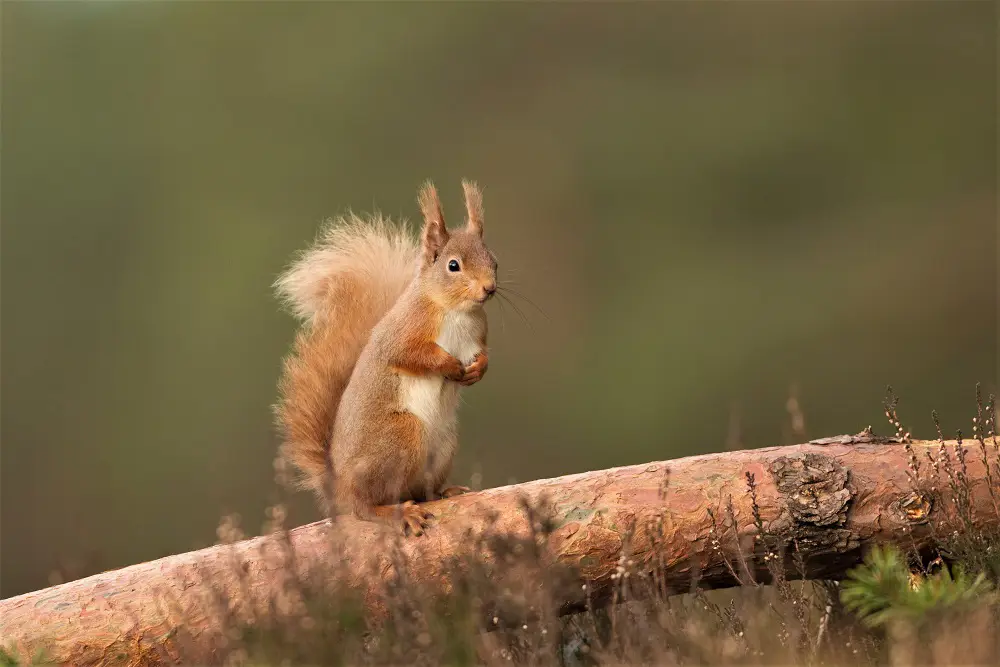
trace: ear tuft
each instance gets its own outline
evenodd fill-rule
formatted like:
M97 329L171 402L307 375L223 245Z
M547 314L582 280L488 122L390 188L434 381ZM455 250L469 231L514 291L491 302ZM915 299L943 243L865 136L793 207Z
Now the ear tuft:
M483 221L484 215L483 208L482 193L478 185L473 181L463 180L462 184L465 196L465 201L467 213L467 227L469 231L475 233L481 237L483 234Z
M422 251L425 264L433 263L442 249L449 239L437 191L432 182L428 180L423 184L418 197L418 201L424 220L424 225L422 235Z

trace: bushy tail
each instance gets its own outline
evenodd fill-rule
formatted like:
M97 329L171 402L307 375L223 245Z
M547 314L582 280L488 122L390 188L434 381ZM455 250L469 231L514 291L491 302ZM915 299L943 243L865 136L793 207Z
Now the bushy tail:
M405 228L394 225L379 215L364 218L350 214L326 224L314 245L299 256L274 284L278 297L302 322L291 353L285 360L279 386L279 402L274 408L282 437L281 453L299 472L298 487L312 490L324 501L329 441L342 394L372 329L398 299L415 274L418 247Z

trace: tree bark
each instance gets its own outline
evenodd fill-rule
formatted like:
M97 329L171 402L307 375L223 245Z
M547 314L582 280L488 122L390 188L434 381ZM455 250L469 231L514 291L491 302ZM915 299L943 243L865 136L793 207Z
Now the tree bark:
M786 559L787 578L839 578L860 560L864 548L875 542L896 542L908 548L928 549L935 536L968 529L957 512L939 441L915 441L909 445L863 433L792 446L712 454L585 473L491 489L426 504L436 517L425 536L404 538L402 545L408 575L418 582L441 580L443 560L472 544L464 530L529 534L521 500L549 503L556 525L546 544L548 557L571 566L588 585L593 599L607 598L625 544L638 569L660 566L664 584L677 593L689 590L694 577L702 589L733 586L752 575L759 582L767 579L747 475L753 476L758 514L764 532L800 554L797 569ZM43 646L58 664L161 665L174 661L179 627L207 646L218 629L205 601L205 577L234 600L249 592L262 599L279 586L280 568L261 550L277 538L264 536L126 567L0 601L0 643L28 654ZM341 546L342 576L375 607L379 605L371 567L386 575L391 569L390 555L382 541L392 532L390 528L343 518L339 522L348 538ZM996 484L1000 467L990 477L989 466L1000 459L993 443L987 443L987 465L975 440L964 443L969 505L977 528L1000 529ZM293 529L286 534L294 548L296 568L325 561L331 553L330 523L323 521ZM580 585L564 602L565 612L581 607ZM954 440L944 446L956 474L960 461ZM915 483L911 473L914 458L921 466ZM658 541L650 528L659 520Z

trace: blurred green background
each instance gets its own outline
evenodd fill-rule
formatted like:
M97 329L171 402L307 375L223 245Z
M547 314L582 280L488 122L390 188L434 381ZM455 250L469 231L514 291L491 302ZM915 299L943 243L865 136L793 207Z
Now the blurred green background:
M491 374L466 394L456 483L476 477L483 486L726 449L770 445L861 430L889 431L880 406L888 382L902 398L901 414L918 436L933 436L930 411L937 408L947 429L970 428L976 381L993 391L997 381L996 4L992 2L657 3L3 2L2 30L2 596L212 543L220 514L239 511L251 533L276 495L272 465L276 444L270 406L295 323L274 300L270 284L295 252L311 241L322 219L351 209L414 218L416 189L426 177L437 181L451 224L461 222L460 178L477 178L485 187L487 234L506 277L539 308L519 302L527 321L492 304ZM794 432L785 401L794 390L805 417L805 434ZM309 496L297 495L292 508L296 524L317 518Z

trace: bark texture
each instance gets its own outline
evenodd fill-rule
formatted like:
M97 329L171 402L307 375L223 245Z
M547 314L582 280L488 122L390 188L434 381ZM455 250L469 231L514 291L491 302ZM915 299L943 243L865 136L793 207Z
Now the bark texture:
M915 441L909 446L861 433L799 445L713 454L577 474L492 489L427 504L436 517L427 535L402 541L409 576L422 581L441 579L440 562L470 544L467 531L495 530L523 535L529 530L520 502L545 500L557 520L547 547L552 558L575 567L596 598L607 592L627 538L632 559L642 568L657 561L671 590L687 591L696 575L701 588L737 586L732 572L766 578L759 544L746 473L753 475L760 521L764 530L797 547L804 560L807 578L837 578L858 562L866 545L883 541L928 548L934 535L966 530L957 513L947 474L939 465L936 476L927 454L941 461L942 445L935 441ZM42 645L59 664L169 665L177 655L174 639L182 627L198 641L210 642L215 630L205 594L205 576L235 599L249 590L261 598L279 585L282 570L265 553L277 538L264 536L139 564L0 601L0 643L30 653ZM339 522L349 539L340 546L344 577L377 607L372 571L389 573L388 528L346 519ZM965 443L970 506L977 525L998 528L1000 516L976 442ZM332 554L329 522L317 522L288 531L298 568L322 561ZM914 484L910 477L911 450L921 465L921 482ZM957 468L956 442L947 442L944 449ZM567 611L579 606L580 599L566 599Z

